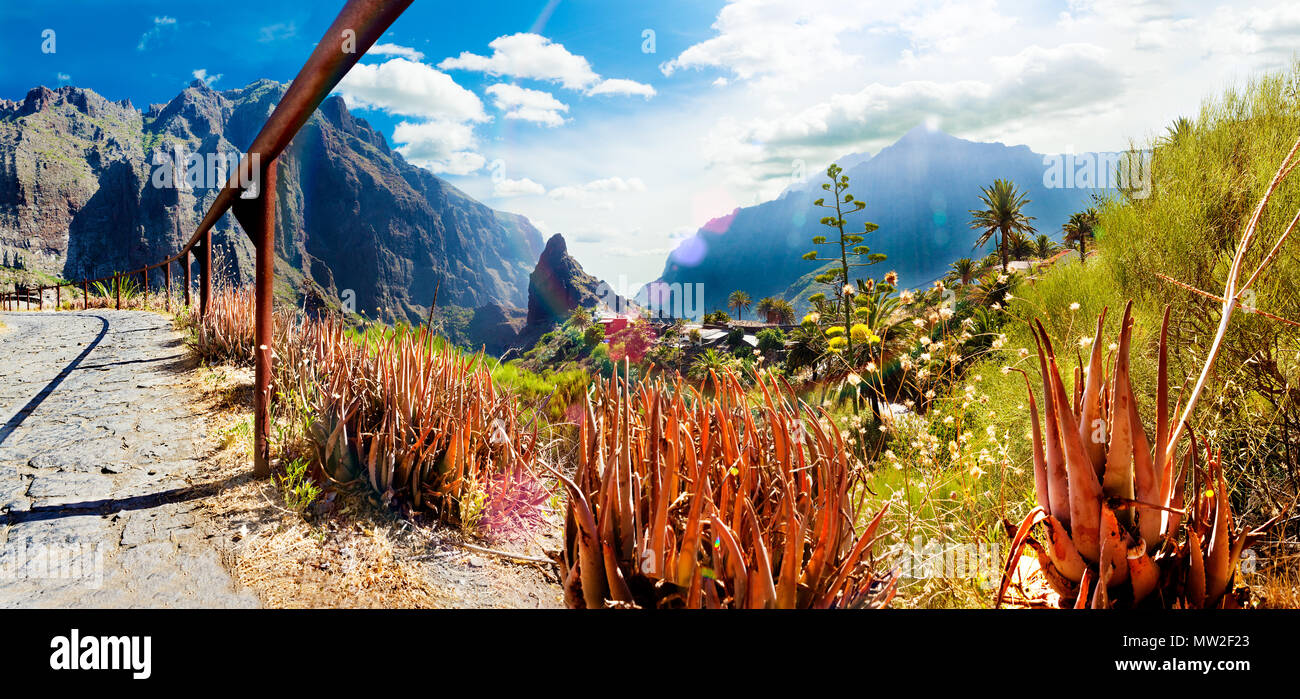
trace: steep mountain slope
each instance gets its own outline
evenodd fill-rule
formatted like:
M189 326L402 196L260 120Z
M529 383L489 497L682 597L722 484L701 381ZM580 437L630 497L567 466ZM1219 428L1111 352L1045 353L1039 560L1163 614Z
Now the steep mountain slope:
M891 269L898 271L902 286L922 285L942 275L951 261L964 256L976 257L984 252L971 250L977 234L969 228L969 210L978 207L981 187L990 185L995 178L1008 178L1029 192L1030 203L1026 209L1039 231L1059 239L1060 228L1070 214L1086 206L1093 189L1049 189L1043 185L1044 159L1025 146L1009 147L999 143L976 143L919 127L863 163L860 156L846 156L846 162L859 162L847 171L851 179L850 192L867 203L864 213L848 217L847 232L859 233L863 221L873 221L881 227L866 238L873 252L885 253L889 259L869 271L875 277ZM710 221L669 255L662 278L662 282L703 284L706 311L725 307L727 294L744 289L753 299L782 294L819 265L800 258L812 248L810 237L829 233L819 222L828 211L813 206L813 201L823 196L824 172L815 173L804 186L791 188L774 201L735 210L732 214Z
M172 253L190 236L225 178L207 177L191 190L170 186L167 177L155 177L162 160L177 162L176 153L223 154L246 148L287 86L264 79L239 89L217 92L196 81L169 103L141 112L127 102L110 102L92 91L73 87L33 89L22 102L0 101L0 251L21 255L29 267L75 279L139 267ZM526 303L529 274L542 248L541 235L524 217L493 211L429 172L406 163L364 120L351 116L341 98L331 96L280 157L277 250L282 295L331 305L354 297L356 310L384 319L421 319L437 291L440 303L472 307L491 302ZM235 282L249 278L253 248L229 215L214 231L214 253L225 265L220 273Z

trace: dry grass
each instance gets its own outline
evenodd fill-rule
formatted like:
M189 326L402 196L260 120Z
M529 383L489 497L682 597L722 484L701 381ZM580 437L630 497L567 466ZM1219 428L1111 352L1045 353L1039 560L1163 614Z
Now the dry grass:
M519 565L468 549L458 532L423 527L383 506L369 489L361 485L330 489L305 517L286 508L276 482L251 478L251 431L252 371L248 367L226 364L195 371L191 393L210 420L215 451L206 461L206 475L221 486L195 510L196 517L221 552L223 561L237 583L254 591L265 606L275 608L407 608L556 606L560 598L550 566ZM517 552L536 557L541 556L542 545L516 547Z

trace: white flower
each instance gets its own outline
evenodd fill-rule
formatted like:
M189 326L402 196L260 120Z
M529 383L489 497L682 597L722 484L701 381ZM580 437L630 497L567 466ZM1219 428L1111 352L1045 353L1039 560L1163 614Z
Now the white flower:
M919 339L920 344L923 346L929 346L932 342L931 338L927 336L924 336Z
M926 362L930 361L931 357L930 353L926 352L927 353L922 353L919 357L921 361Z
M1087 347L1093 343L1094 338L1090 337L1081 337L1079 341L1079 347Z
M1118 344L1114 343L1111 343L1108 348L1110 351L1114 351L1118 349Z
M953 310L949 307L945 306L939 310L939 314L941 318L946 319L944 320L951 318L953 314Z
M994 310L1001 310L1002 307L1000 303L995 302L990 305L990 307Z
M857 292L851 284L846 284L843 288L843 295L850 296Z
M1009 276L1004 274L998 276L998 283L1006 283L1008 280Z
M923 319L917 318L912 321L913 325L917 327L923 327L925 323Z
M861 383L861 378L858 374L854 373L850 373L847 378L848 383L856 387Z
M1076 302L1074 302L1070 304L1069 309L1071 311L1078 311L1080 308L1080 304Z
M864 368L867 372L876 372L876 366L873 362L869 362Z

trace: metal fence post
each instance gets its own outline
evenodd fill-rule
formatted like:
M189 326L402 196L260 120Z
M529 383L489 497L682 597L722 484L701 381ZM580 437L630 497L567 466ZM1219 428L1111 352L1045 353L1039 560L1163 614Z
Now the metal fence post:
M191 254L188 248L183 251L182 257L184 272L184 305L188 311L191 305Z
M114 278L116 305L116 310L121 310L121 294L122 278L120 274L116 274Z
M206 317L211 293L211 264L212 258L211 254L212 234L210 229L204 233L199 254L200 276L200 318Z
M233 208L236 219L253 240L256 248L255 295L255 374L254 477L270 476L270 406L272 394L271 381L274 330L273 303L277 162L273 158L267 164L258 187L258 198L238 201Z

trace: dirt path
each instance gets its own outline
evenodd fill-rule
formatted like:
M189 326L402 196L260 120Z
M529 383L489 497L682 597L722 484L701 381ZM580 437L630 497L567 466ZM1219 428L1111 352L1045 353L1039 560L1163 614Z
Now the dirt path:
M6 328L0 331L0 472L0 607L256 607L259 601L253 593L234 584L209 540L196 529L192 511L215 487L211 481L194 486L210 428L192 408L182 387L194 365L167 317L148 312L96 310L86 312L0 313Z

